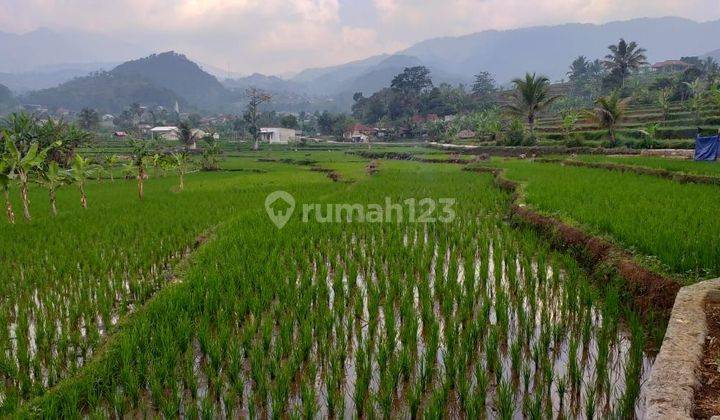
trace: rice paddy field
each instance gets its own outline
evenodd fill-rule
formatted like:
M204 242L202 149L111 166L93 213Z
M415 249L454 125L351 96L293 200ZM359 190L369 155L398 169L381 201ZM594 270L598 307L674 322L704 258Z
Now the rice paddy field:
M44 190L31 189L32 223L0 224L0 326L0 416L56 418L182 417L187 418L458 418L641 417L644 409L643 387L654 362L645 326L627 306L622 280L593 282L570 255L554 251L535 232L507 224L505 216L512 197L494 186L491 175L463 171L463 165L384 160L372 161L340 151L245 151L223 161L221 172L188 174L184 192L177 191L177 178L169 175L146 181L146 200L137 200L135 180L95 181L88 183L89 210L79 207L79 193L70 187L58 191L59 218L51 218ZM508 177L522 181L529 204L593 227L677 273L718 273L717 235L717 218L701 210L718 208L717 186L682 185L649 177L592 169L497 159L489 164L506 167ZM333 204L414 203L453 198L452 220L418 221L407 204L399 208L405 217L374 223L329 215ZM282 230L272 223L265 210L266 195L280 189L294 196L297 209ZM316 203L318 210L305 219L303 204Z
M674 172L697 175L702 175L720 177L720 165L716 162L696 162L691 160L644 156L611 156L589 155L583 155L578 158L586 162L613 163L666 170Z
M508 178L522 183L527 203L540 210L581 226L594 233L606 236L635 252L650 265L679 277L688 283L720 275L720 239L717 234L720 229L720 220L716 216L716 210L720 204L720 196L717 185L684 184L652 176L590 168L573 167L550 163L505 160L494 161L493 165L505 168ZM706 167L704 163L686 162L692 170L699 171ZM669 166L675 162L664 163Z

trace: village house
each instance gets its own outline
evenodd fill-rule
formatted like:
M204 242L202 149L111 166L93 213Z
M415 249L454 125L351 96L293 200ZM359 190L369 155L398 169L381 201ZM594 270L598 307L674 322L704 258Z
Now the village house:
M356 143L365 143L378 134L378 129L360 124L355 124L345 131L343 135L344 139Z
M652 71L664 73L671 73L682 72L692 67L692 65L683 61L679 60L667 60L660 62L656 63L651 66Z
M297 137L296 131L293 129L277 127L264 127L266 128L261 128L260 132L261 140L268 142L271 144L287 144L296 141Z
M153 139L161 139L171 141L177 141L179 138L179 131L178 127L172 126L160 126L149 129Z

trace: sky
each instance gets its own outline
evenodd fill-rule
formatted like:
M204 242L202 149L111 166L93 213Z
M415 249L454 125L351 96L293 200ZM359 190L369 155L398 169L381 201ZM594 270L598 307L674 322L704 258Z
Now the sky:
M0 0L0 31L22 33L41 27L99 33L156 51L175 50L203 63L234 72L246 74L254 72L281 74L308 68L337 64L378 54L397 52L417 42L433 37L462 35L489 29L511 29L528 26L561 24L572 22L597 23L643 17L679 16L701 21L720 19L720 0Z

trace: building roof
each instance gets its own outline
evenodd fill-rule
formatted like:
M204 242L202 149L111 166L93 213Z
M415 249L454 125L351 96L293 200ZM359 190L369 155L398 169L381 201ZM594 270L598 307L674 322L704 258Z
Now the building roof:
M660 62L659 62L652 65L651 68L656 69L657 69L668 67L677 67L675 66L683 67L687 68L692 66L688 63L680 60L668 60Z
M151 129L150 131L155 132L169 132L179 130L177 127L173 126L159 126Z

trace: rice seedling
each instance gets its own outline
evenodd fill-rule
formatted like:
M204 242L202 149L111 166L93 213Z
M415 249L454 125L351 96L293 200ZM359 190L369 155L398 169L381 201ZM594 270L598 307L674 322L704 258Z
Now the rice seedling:
M181 203L202 216L172 211L175 222L145 227L163 239L162 248L144 236L128 236L133 246L112 248L127 231L109 234L96 253L85 251L90 268L57 262L58 274L24 261L38 290L37 304L34 289L13 291L24 310L2 301L0 317L14 327L0 333L3 342L13 342L2 364L13 367L1 373L8 384L3 405L8 411L38 409L48 413L76 412L85 401L96 401L110 413L197 416L302 417L482 417L488 414L486 402L506 419L520 412L547 415L565 377L587 396L594 354L584 360L584 341L608 343L605 365L609 377L634 374L640 381L645 354L638 352L640 369L625 370L631 349L609 349L627 333L618 318L623 315L613 294L607 299L588 298L587 279L570 258L553 252L532 233L506 227L502 217L508 196L492 187L490 178L466 173L450 165L427 166L405 162L386 162L381 172L352 184L334 185L317 173L294 175L280 163L265 164L278 174L192 174L183 194L171 194L178 179L160 178L147 183L147 199L118 209L128 223L141 225L148 210L159 216ZM300 223L296 215L281 231L269 223L259 202L281 184L302 200L380 202L386 197L457 196L459 218L448 224L375 223ZM212 223L204 219L222 220L211 241L197 251L179 279L167 280L165 268L183 257L177 253ZM36 372L55 372L53 390L34 389ZM93 180L87 186L99 204L83 212L91 219L106 198ZM40 278L48 271L53 279L70 277L83 288L71 288L67 279L52 287ZM129 197L135 192L132 183L105 183ZM623 395L626 381L610 381L610 395ZM223 208L214 208L205 202L228 196ZM59 204L77 197L61 189ZM610 409L617 410L619 399L613 396ZM0 267L15 278L21 273ZM638 395L626 392L628 402Z

